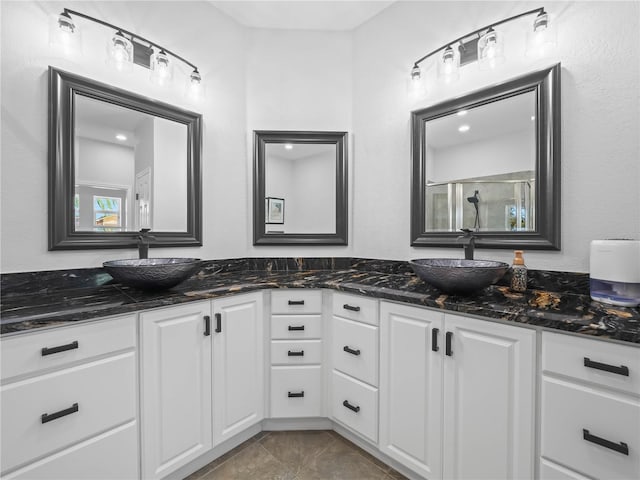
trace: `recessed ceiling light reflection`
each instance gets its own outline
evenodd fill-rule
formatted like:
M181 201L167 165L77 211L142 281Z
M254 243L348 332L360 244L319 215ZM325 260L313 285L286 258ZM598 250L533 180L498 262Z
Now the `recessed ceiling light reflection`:
M470 130L470 126L465 124L466 125L461 125L458 129L459 132L466 132Z
M293 149L293 145L291 144L284 144L284 148L287 150L291 150Z
M458 117L459 116L463 116L467 114L468 112L468 110L461 110L457 112Z
M531 118L531 121L534 121L536 117L534 116L529 117Z
M123 134L116 134L115 138L120 141L126 141L127 139L127 137Z

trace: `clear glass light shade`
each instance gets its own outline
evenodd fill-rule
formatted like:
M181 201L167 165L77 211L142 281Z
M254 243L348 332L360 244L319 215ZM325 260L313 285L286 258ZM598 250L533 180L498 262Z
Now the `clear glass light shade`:
M167 85L171 82L173 74L173 68L171 60L164 50L160 50L153 55L151 61L151 78L152 82L158 85L163 86Z
M557 44L557 34L556 30L550 21L547 13L543 12L538 15L534 21L533 28L527 32L527 39L525 55L529 57L543 57L549 55L555 48Z
M123 33L118 30L108 42L108 63L117 70L123 72L127 72L132 70L133 62L133 45L131 41L122 34Z
M459 75L460 59L455 50L448 46L444 51L440 60L438 63L438 78L446 83L453 83L459 79Z
M74 55L80 53L82 48L81 39L81 32L69 14L62 12L61 14L53 18L50 27L50 37L49 42L50 46L60 50L66 55Z
M203 99L205 96L205 90L201 74L196 67L190 75L187 84L186 93L188 98L195 101Z
M425 75L421 68L417 65L414 65L407 80L407 93L410 99L415 99L420 98L425 96L427 92Z
M505 58L503 52L503 40L501 35L492 28L490 28L485 34L481 36L478 42L478 60L480 69L485 70L494 68L505 61Z

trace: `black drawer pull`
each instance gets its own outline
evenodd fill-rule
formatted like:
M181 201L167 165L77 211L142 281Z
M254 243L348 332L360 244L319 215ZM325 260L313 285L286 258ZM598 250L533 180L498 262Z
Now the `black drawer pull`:
M360 411L360 407L351 405L346 399L344 402L343 400L343 406L357 413Z
M615 443L597 436L591 434L587 429L583 429L583 439L590 442L604 447L615 451L628 456L629 452L628 446L625 442Z
M79 407L78 403L74 403L71 407L51 414L46 413L41 415L41 423L43 424L57 419L79 411Z
M305 330L305 326L304 325L300 326L293 326L289 325L288 327L288 331L303 331Z
M359 356L361 353L362 352L358 349L354 350L352 349L348 346L344 346L343 349L343 351L351 354L355 356Z
M41 349L41 355L44 356L62 352L79 348L79 344L78 341L74 341L68 344L55 347L45 347Z
M625 376L629 376L629 371L628 367L624 366L615 366L593 361L588 358L589 357L584 357L584 366L591 368L605 371Z
M356 312L358 312L360 311L360 307L358 306L352 306L348 304L344 304L343 307L344 309Z
M431 333L432 333L431 337L432 345L431 347L432 351L437 352L439 351L438 340L439 329L437 328L433 328Z
M289 390L288 394L288 398L300 398L304 397L304 391L298 392L290 392Z
M288 352L288 356L292 357L293 356L304 356L304 350L297 351L293 351L289 350Z
M215 332L217 333L221 333L222 331L222 314L220 313L216 313L215 315L216 321L216 325Z
M211 334L211 320L210 316L206 315L202 318L204 318L205 325L204 336L210 336Z
M305 301L303 300L289 300L288 303L288 305L304 305L305 303Z
M453 332L448 331L450 332L446 332L446 336L445 341L446 339L445 350L445 354L448 356L452 356L452 340Z

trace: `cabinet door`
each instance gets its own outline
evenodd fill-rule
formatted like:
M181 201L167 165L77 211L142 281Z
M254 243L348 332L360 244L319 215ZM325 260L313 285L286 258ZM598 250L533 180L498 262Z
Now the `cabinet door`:
M382 302L380 312L380 448L386 454L427 478L434 479L441 477L442 413L442 373L443 313L413 307Z
M141 360L142 468L142 478L149 479L161 478L206 452L212 447L211 392L211 336L206 336L205 317L210 315L210 301L187 304L140 314L141 336Z
M533 330L446 314L445 319L446 335L450 335L450 353L446 347L444 374L445 423L444 442L444 477L455 479L508 479L533 477L534 421L534 353L535 334Z
M214 426L214 444L217 445L263 419L264 413L264 377L263 298L260 292L217 300L213 301L213 356L214 406L213 410Z

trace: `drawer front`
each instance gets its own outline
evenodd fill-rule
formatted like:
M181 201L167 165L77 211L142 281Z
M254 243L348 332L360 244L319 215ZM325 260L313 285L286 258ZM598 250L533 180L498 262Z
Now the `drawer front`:
M542 363L543 371L569 376L580 380L592 382L600 385L640 395L640 348L626 346L603 341L579 338L574 336L543 332Z
M62 367L72 363L112 352L135 347L136 343L136 314L77 326L55 328L49 331L36 333L27 333L2 339L1 346L1 377L4 383L8 379L19 375L36 373L40 370Z
M373 299L360 296L334 292L333 295L333 314L341 317L366 323L373 325L379 325L378 312L378 301Z
M333 418L375 443L377 442L378 432L378 390L334 370L332 374L331 414Z
M135 353L129 352L6 385L0 387L2 422L1 432L3 448L1 454L3 468L8 469L24 464L34 458L45 455L52 451L82 440L134 419L136 415L136 370Z
M302 313L309 314L320 314L322 310L322 292L318 290L292 289L284 289L280 290L275 290L271 292L271 314L298 314Z
M100 479L121 480L129 480L138 478L138 459L137 426L135 421L122 426L43 459L3 477L6 480L49 480L54 479L77 480L96 480Z
M378 327L339 318L333 317L332 359L334 368L374 386L378 386L378 359L379 355L378 338Z
M271 341L271 363L277 365L277 364L286 365L317 364L322 363L322 342L319 340L302 340L298 341Z
M540 474L539 476L540 480L589 480L588 478L583 476L578 473L551 462L545 459L541 459L540 464Z
M322 366L300 366L298 367L271 367L271 390L270 394L271 412L271 418L318 417L323 416L322 403L323 392L322 379Z
M310 339L315 338L317 339L322 337L322 326L321 315L272 315L271 320L271 339Z
M541 456L594 478L619 479L640 478L640 400L624 395L620 395L548 377L543 377L542 394ZM628 447L628 454L623 453Z

